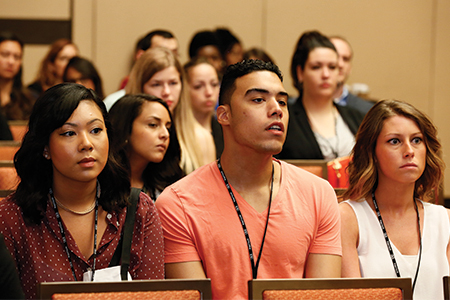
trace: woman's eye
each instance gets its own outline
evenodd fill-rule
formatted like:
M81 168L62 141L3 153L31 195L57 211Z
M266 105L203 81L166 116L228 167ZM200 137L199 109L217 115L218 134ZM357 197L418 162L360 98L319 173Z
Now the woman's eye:
M74 136L75 134L75 132L73 131L67 131L60 134L62 136Z
M414 144L418 144L422 142L422 138L418 137L416 137L412 139L412 141Z
M92 133L97 134L103 131L103 129L101 128L94 128L92 131Z
M396 138L392 138L394 139L390 139L388 142L391 144L395 145L399 143L400 141Z

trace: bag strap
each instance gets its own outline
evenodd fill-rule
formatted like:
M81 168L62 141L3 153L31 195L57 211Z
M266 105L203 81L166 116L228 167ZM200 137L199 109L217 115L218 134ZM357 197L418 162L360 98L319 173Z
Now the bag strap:
M141 189L137 188L132 188L129 198L130 203L127 209L126 217L122 235L120 240L109 266L114 266L119 265L119 261L121 261L121 280L128 280L127 276L128 270L130 263L130 257L131 245L134 227L135 218L137 207L138 202Z

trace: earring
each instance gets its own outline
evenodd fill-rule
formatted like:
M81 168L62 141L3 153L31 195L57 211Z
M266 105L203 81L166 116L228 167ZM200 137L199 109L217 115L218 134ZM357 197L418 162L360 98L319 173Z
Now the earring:
M50 157L47 151L46 150L43 154L44 158L48 160L49 158L50 160Z

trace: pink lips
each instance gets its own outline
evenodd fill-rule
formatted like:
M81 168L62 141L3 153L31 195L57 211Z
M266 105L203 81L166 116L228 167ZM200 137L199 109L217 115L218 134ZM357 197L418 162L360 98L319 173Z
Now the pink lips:
M91 157L87 158L85 158L80 161L79 162L78 164L84 167L93 167L95 163L95 159Z
M413 168L417 167L417 165L413 163L408 163L403 165L402 164L401 168L409 168L413 167Z

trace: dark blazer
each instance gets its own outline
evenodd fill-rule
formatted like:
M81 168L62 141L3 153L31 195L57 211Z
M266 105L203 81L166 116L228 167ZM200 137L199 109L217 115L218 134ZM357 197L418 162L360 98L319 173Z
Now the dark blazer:
M301 99L300 98L294 103L289 106L289 121L287 134L283 149L276 157L280 159L323 159L323 155L313 133ZM351 132L355 135L364 117L363 114L355 109L345 106L335 105L339 113L349 128Z
M346 100L347 102L347 106L352 108L356 109L364 114L366 114L374 104L374 102L369 101L359 97L351 93L349 93Z

